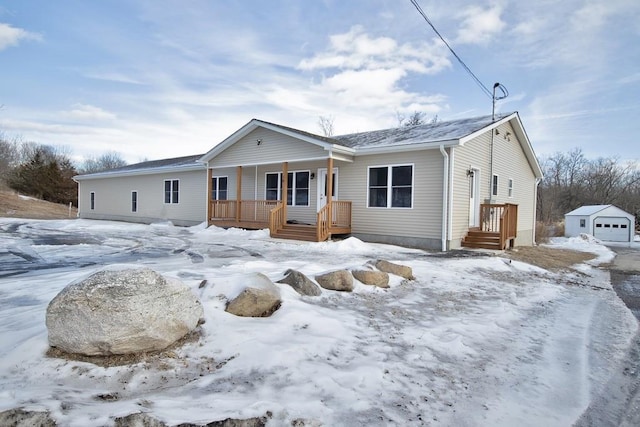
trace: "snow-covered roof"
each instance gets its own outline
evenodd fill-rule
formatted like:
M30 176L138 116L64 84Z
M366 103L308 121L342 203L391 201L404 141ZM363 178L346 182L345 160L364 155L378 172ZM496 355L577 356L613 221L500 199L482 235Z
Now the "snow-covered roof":
M564 215L566 216L589 216L601 211L611 206L610 204L608 205L590 205L582 206Z
M204 164L198 161L203 154L193 155L174 158L154 160L142 162L91 174L80 175L73 177L76 181L88 179L101 178L112 176L120 176L135 175L149 173L159 173L165 170L190 170L205 169Z
M341 145L357 149L431 143L438 143L450 141L457 141L478 131L512 114L497 115L494 121L490 115L484 116L425 124L413 126L404 126L396 128L350 134L332 137Z

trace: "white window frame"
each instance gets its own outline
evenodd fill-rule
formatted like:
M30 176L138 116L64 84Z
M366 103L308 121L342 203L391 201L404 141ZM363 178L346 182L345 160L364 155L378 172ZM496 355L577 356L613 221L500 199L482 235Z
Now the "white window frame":
M499 190L499 175L495 174L492 175L491 188L491 195L494 196L498 196Z
M292 197L291 204L287 199L287 206L298 207L309 207L311 199L311 170L295 170L293 171L288 171L288 174L292 174L292 186L288 189L291 190ZM299 173L307 173L308 178L307 181L307 204L296 204L296 197L297 193L296 182L296 175ZM278 172L265 172L265 189L264 196L267 201L267 175L277 175L278 179L277 188L277 200L282 200L282 171Z
M96 195L95 191L91 191L90 194L89 202L90 206L90 210L95 210L95 195Z
M228 200L228 193L229 189L228 186L229 180L228 176L213 176L212 181L216 180L215 181L215 186L213 181L212 183L212 200ZM225 189L226 197L225 199L221 199L219 198L220 192L220 179L224 179L222 178L226 179L226 187Z
M513 178L509 178L508 181L508 196L509 198L513 198L514 186L514 180Z
M165 179L163 182L163 200L164 204L179 204L180 198L180 179ZM167 200L167 196L166 183L170 182L169 202ZM177 186L177 189L174 190L174 182Z
M367 185L366 189L367 193L367 209L413 209L415 189L415 164L411 163L404 163L402 164L372 165L367 167ZM411 195L410 206L393 206L393 168L400 167L406 167L411 166ZM387 192L387 206L371 206L370 193L370 173L371 169L379 169L382 168L387 168L388 171L387 176L387 182L386 186Z
M132 190L131 193L131 212L133 213L137 213L138 211L139 198L138 197L139 192L136 190ZM134 193L135 195L135 203L134 200Z

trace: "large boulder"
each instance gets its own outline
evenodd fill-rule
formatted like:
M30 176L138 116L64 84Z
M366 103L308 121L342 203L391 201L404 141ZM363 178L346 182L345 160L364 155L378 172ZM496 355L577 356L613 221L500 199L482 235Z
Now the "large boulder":
M301 272L294 270L290 269L285 272L285 277L277 282L279 283L288 284L301 295L312 296L317 296L321 295L321 288Z
M366 285L370 285L382 288L389 288L389 274L385 272L374 270L352 270L352 274L354 278Z
M349 271L345 270L339 270L331 272L324 274L315 276L315 279L322 288L330 290L350 292L353 291L353 277Z
M240 293L227 304L226 311L237 316L248 317L267 317L274 313L280 306L282 302L279 289L268 277L260 273L257 273L249 278L249 282Z
M68 285L49 304L46 315L50 346L66 352L94 356L118 355L163 350L195 329L204 315L201 303L188 287L178 280L164 277L149 268L125 266L97 272L78 282Z
M55 421L48 412L40 411L27 411L21 408L14 409L11 409L0 412L0 426L30 427L34 426L43 427L56 427L57 425Z
M385 260L377 260L374 265L377 269L381 271L399 276L404 278L408 280L415 280L411 267L399 264L395 264Z

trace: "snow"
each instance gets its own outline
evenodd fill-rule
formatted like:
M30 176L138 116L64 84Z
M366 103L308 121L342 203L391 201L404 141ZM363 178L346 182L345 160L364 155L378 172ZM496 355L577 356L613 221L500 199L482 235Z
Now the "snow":
M451 257L395 246L366 243L354 238L334 242L308 243L270 239L267 232L199 226L181 229L168 223L147 225L85 220L45 221L0 218L0 411L17 407L49 411L61 426L112 425L115 417L143 411L171 425L273 414L269 426L291 425L294 419L316 420L324 425L478 425L567 426L577 419L620 361L637 329L637 321L612 290L607 272L596 265L612 259L612 252L593 238L555 239L550 245L597 253L597 263L580 265L572 272L556 273L498 256ZM172 357L148 359L135 365L104 368L93 364L46 357L47 333L44 321L47 304L64 286L101 268L121 268L122 264L142 265L185 282L202 301L206 315L200 340L177 349ZM270 318L239 318L223 311L227 300L248 277L261 272L275 282L291 267L310 276L342 268L355 268L377 258L412 266L416 281L405 281L393 276L388 290L357 283L352 294L324 290L319 297L302 297L287 285L277 284L284 302Z

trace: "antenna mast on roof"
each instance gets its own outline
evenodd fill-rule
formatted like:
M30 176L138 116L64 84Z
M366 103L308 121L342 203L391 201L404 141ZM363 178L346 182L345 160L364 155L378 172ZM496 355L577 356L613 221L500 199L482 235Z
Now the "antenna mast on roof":
M496 101L499 100L505 99L509 95L508 91L505 86L497 82L493 85L492 106L492 121L495 121L495 109ZM496 89L498 89L503 93L500 95L496 96Z

